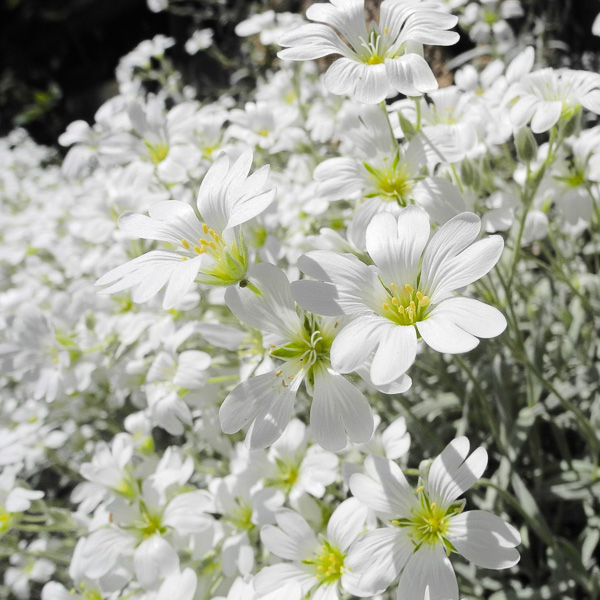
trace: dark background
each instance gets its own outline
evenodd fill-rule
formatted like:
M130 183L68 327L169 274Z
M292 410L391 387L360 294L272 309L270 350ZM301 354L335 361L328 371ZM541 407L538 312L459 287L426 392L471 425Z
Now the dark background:
M55 144L57 138L73 120L82 119L92 122L95 111L107 99L117 93L114 72L120 58L142 41L160 33L175 37L178 45L168 52L176 66L183 71L186 83L197 86L199 97L208 97L227 85L228 75L219 64L204 53L191 57L183 51L183 45L195 28L210 27L215 30L215 42L225 55L238 61L241 56L240 41L234 33L235 25L252 11L268 9L298 11L310 4L312 0L259 0L253 3L248 0L181 0L172 6L169 12L153 13L147 8L145 0L0 0L0 137L16 126L24 126L35 140L44 144ZM548 38L561 40L569 47L572 65L577 67L578 58L587 50L600 51L600 39L590 34L591 25L600 8L599 0L522 0L528 11L528 17L521 25L529 28L537 20L544 20ZM461 43L450 50L454 55L469 48L468 38L463 36ZM377 0L367 0L367 4L378 4Z

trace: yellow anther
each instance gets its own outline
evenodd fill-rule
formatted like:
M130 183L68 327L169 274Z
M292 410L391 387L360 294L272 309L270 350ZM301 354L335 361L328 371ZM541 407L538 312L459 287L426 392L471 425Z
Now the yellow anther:
M384 34L386 34L386 36L389 32L389 28L387 27L385 28L384 29Z
M211 240L208 244L214 251L216 248L216 244L213 242Z
M384 310L387 311L389 310L389 306L388 304L384 302L383 305Z
M420 486L415 490L417 491L415 492L420 493L424 491L424 486L422 485Z
M284 372L281 370L279 370L275 373L276 377L278 377Z
M419 291L417 291L416 296L420 303L422 301L424 297L422 293Z
M208 233L217 243L219 240L219 236L213 229L209 229L208 232Z
M397 307L399 306L399 302L397 298L395 297L393 298L392 299L392 304Z
M401 305L399 306L398 307L398 311L400 314L404 314L405 312L405 307Z
M409 283L405 284L405 289L408 293L412 295L414 291L414 289Z
M208 246L209 244L209 242L207 240L203 239L201 239L200 242L202 246Z
M190 244L189 243L186 239L182 239L181 242L182 246L186 249L188 249L190 248Z
M181 257L182 262L183 261L187 261L189 259L186 257Z
M409 305L410 310L414 312L416 310L416 306L414 301L411 300L410 304Z
M391 282L390 287L394 292L395 290L396 292L397 288L395 284L396 283L392 283Z
M201 248L198 246L194 246L194 250L197 254L201 254L205 253L205 249Z
M428 296L423 296L421 302L421 304L425 307L430 304L430 300Z
M202 228L204 234L208 234L209 232L209 228L207 224L205 223L203 223Z

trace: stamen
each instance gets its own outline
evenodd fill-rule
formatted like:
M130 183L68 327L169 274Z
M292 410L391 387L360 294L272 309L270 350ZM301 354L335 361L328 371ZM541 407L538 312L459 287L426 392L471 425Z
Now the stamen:
M189 242L185 239L183 239L182 238L181 243L184 248L189 250L190 246Z
M208 234L209 232L209 228L207 224L205 223L203 223L202 228L204 234Z

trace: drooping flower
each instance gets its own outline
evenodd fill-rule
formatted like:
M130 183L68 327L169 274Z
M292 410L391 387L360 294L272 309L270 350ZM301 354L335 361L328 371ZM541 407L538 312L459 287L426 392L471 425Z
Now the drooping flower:
M354 474L349 482L352 493L362 504L375 511L388 526L367 533L350 548L347 563L357 578L356 584L362 597L380 593L400 576L397 595L398 600L420 600L428 597L432 600L458 600L459 594L455 575L448 555L455 551L478 566L493 569L504 569L514 566L519 560L519 553L515 548L521 541L518 531L502 519L486 511L476 510L463 512L466 501L459 499L481 476L487 465L487 454L484 448L478 448L469 456L470 443L466 437L460 437L451 442L433 462L428 472L422 476L416 491L410 486L401 470L394 462L381 457L371 456L365 460L366 474Z
M297 302L308 310L324 315L347 315L353 318L331 344L332 367L341 373L351 373L372 359L370 375L374 385L387 385L396 379L414 363L419 338L436 351L453 354L470 351L478 345L478 337L486 338L498 336L506 328L506 320L498 310L474 299L453 296L453 292L477 280L489 272L499 259L503 248L503 240L499 235L476 241L481 225L479 217L472 213L461 213L442 226L429 241L430 225L427 213L419 207L409 206L396 219L390 213L380 213L373 218L367 230L366 242L368 253L376 266L368 266L353 255L322 251L311 251L299 259L298 265L306 274L321 281L300 280L292 285L292 291Z
M127 212L118 219L120 228L134 237L165 242L176 250L153 250L110 271L97 281L95 285L109 285L102 293L113 293L134 287L133 300L140 303L151 299L167 284L163 307L167 309L172 308L180 301L196 280L210 285L229 285L243 280L247 269L247 252L240 226L264 211L274 198L275 190L268 185L269 167L265 166L248 177L253 158L252 151L246 151L232 164L227 154L222 154L213 164L203 180L198 196L197 207L205 222L199 221L192 207L184 201L161 201L150 208L148 216Z
M438 88L438 84L429 66L423 57L423 44L452 45L458 41L458 33L447 31L456 25L458 18L442 11L437 3L418 0L385 0L381 3L379 23L372 21L367 29L365 22L364 0L331 0L330 3L311 4L306 13L307 18L317 23L306 24L287 32L280 38L279 43L286 48L278 53L279 58L290 60L311 60L334 54L342 55L325 73L324 82L330 92L340 95L349 94L361 102L371 104L382 102L392 89L409 96L418 96Z

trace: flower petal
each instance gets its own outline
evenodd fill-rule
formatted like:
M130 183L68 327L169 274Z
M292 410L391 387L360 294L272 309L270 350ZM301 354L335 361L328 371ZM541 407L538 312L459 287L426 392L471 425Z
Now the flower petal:
M381 528L367 533L356 541L350 548L346 562L352 573L352 587L361 592L361 595L376 595L387 589L398 576L413 553L414 547L405 530L397 528Z
M398 591L397 600L408 600L425 599L428 590L430 600L458 600L459 594L456 578L451 564L442 545L430 545L424 544L418 551L414 553L404 569L398 585Z
M475 483L482 475L487 465L487 452L483 447L479 447L467 458L470 447L469 440L463 436L452 441L432 463L427 480L427 492L431 500L443 506L448 506Z
M327 527L327 539L341 550L345 552L356 539L364 529L368 513L368 508L361 503L355 498L348 498L337 507L330 518Z
M369 403L362 393L344 377L330 370L321 369L315 373L314 390L310 417L311 429L318 443L324 448L331 451L341 450L347 445L346 430L351 441L355 443L367 442L371 437L373 430L373 419Z
M447 537L461 555L478 566L493 569L504 569L514 566L520 559L519 553L514 547L521 543L520 533L512 526L499 517L484 511L475 510L465 512L452 518L450 522Z
M390 322L388 326L382 329L383 336L375 353L370 372L371 380L375 386L381 386L389 384L396 380L411 367L416 358L417 344L417 336L415 327L399 325Z
M355 473L350 480L350 488L354 496L371 509L386 515L401 516L408 516L417 503L414 493L399 466L388 459L372 455L365 460L365 468L368 474Z

